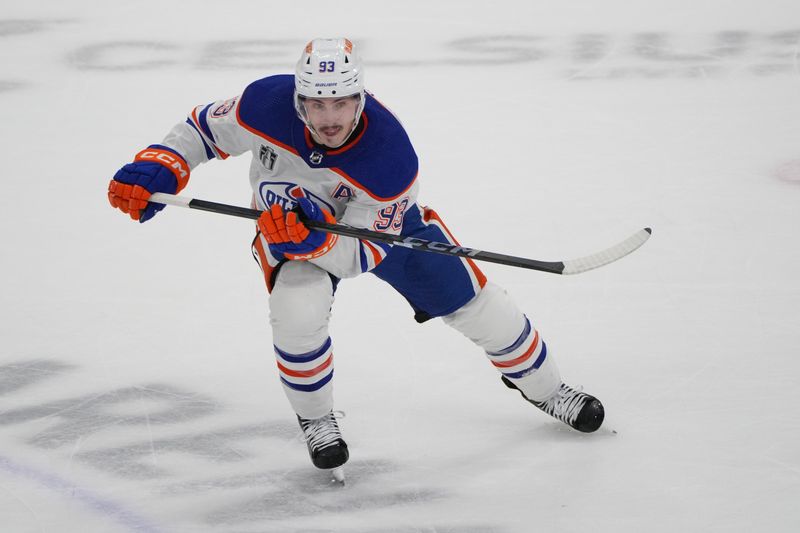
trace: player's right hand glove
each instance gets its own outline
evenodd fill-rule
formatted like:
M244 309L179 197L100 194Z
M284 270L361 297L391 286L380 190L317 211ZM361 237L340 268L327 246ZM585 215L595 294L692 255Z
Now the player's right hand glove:
M164 204L149 203L148 199L152 193L159 192L175 194L184 188L188 182L190 170L185 160L175 152L153 145L137 154L133 163L126 164L115 174L108 187L108 199L112 206L128 214L133 219L143 223L153 217L159 211L164 208Z
M317 230L309 230L300 220L297 213L293 211L287 213L277 204L273 204L268 211L263 212L257 222L260 231L266 238L272 254L277 257L284 257L290 260L307 260L320 257L329 251L337 243L338 235ZM305 198L299 198L298 203L304 215L309 219L335 223L336 221L332 214Z

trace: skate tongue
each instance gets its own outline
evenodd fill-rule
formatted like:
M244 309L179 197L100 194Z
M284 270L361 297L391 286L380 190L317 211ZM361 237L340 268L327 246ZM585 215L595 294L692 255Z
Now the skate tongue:
M298 416L299 422L304 435L304 439L313 451L317 451L337 443L341 440L341 433L336 422L337 418L344 418L345 414L343 411L333 411L318 419L305 419Z
M574 389L563 384L557 394L552 400L547 401L554 401L552 416L562 420L572 426L579 414L586 400L586 395L582 393L582 386Z

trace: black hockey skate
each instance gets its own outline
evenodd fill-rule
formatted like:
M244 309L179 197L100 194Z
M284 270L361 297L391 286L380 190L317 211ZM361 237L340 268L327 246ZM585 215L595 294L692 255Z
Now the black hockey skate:
M307 419L297 416L300 425L303 431L312 462L318 469L337 469L347 462L349 455L347 444L342 438L334 413L330 413L318 419Z
M524 399L549 415L567 424L578 431L589 433L596 431L602 424L604 417L604 409L602 403L596 398L579 390L574 389L563 383L555 395L545 401L539 402L528 399L509 379L503 376L501 379L508 388L518 390Z

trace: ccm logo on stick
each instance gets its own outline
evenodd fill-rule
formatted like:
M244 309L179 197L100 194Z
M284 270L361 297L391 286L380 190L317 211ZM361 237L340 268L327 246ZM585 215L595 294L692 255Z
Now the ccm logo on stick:
M450 245L445 243L428 241L412 237L408 237L400 241L394 243L396 244L411 248L425 248L441 252L450 253L462 253L472 257L480 253L480 251L464 247Z

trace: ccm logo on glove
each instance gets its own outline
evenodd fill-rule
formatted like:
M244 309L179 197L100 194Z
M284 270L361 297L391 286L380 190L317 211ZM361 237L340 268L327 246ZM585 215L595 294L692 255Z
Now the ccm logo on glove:
M135 156L134 161L153 161L158 162L172 170L178 181L177 191L181 191L186 185L190 174L189 168L185 166L185 162L174 155L167 151L151 149L145 149Z

